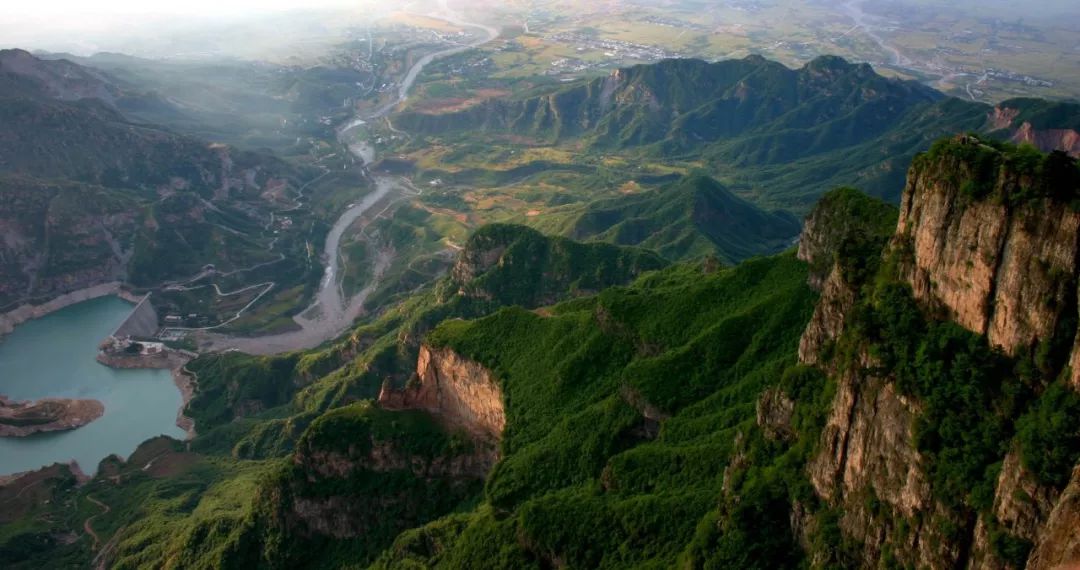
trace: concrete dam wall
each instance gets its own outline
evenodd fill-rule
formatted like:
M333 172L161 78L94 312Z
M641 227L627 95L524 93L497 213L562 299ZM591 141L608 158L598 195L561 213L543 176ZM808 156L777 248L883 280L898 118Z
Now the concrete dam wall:
M150 297L148 293L135 307L129 316L119 326L112 335L114 338L121 339L127 337L136 339L153 337L157 335L159 328L159 322L157 313L150 301Z

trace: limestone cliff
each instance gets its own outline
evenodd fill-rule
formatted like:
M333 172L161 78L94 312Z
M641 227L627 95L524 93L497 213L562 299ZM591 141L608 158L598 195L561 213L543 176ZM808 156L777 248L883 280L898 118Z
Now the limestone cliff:
M299 538L332 537L337 539L358 538L387 541L403 530L440 516L479 491L492 463L492 455L487 447L475 444L458 433L444 429L431 414L416 410L389 411L368 400L334 409L314 421L297 444L290 467L290 474L269 487L265 496L267 512L272 514L267 523L287 534Z
M1080 156L1080 105L1073 102L1061 101L1048 101L1026 98L1019 98L1002 102L988 114L988 131L1004 131L1012 142L1030 144L1044 151L1061 150L1075 157Z
M427 411L450 430L463 430L479 441L490 443L500 440L506 421L501 389L496 378L484 367L459 355L449 348L435 348L425 345L420 348L416 377L409 382L404 389L398 390L388 384L383 385L378 402L384 409L393 410L419 409Z
M870 568L890 560L915 567L1000 569L1018 567L1023 559L1030 568L1052 568L1080 560L1080 469L1066 488L1056 488L1029 471L1016 442L998 465L992 503L983 509L946 508L950 498L937 496L918 443L917 421L924 412L924 403L898 389L896 372L882 365L858 330L848 333L863 287L872 292L872 283L847 274L841 243L819 235L829 229L810 218L800 245L800 258L821 269L821 258L836 260L821 281L822 298L802 338L799 353L801 362L819 366L837 382L837 392L815 456L806 469L817 496L840 511L839 528L858 547L857 565ZM1065 177L1046 178L1061 156L1044 156L1040 168L1022 166L1024 151L989 146L973 138L960 137L914 161L903 197L895 233L880 257L888 274L911 286L913 295L929 318L952 320L1017 359L1032 359L1050 379L1072 362L1073 383L1080 372L1080 351L1076 342L1077 276L1080 271L1080 215L1069 203L1079 190L1073 164L1065 160ZM840 360L823 357L823 349L843 336L849 354Z
M865 259L874 257L892 235L896 224L896 208L848 187L826 193L804 221L804 229L800 236L797 257L810 265L809 285L822 293L822 297L800 342L799 356L802 363L816 363L822 350L841 335L846 316L854 306L857 291L854 282L862 278L867 269Z
M997 199L972 199L959 181L977 177L972 164L947 153L935 159L928 157L912 168L903 198L893 249L910 247L911 261L905 265L902 278L912 285L915 296L933 308L942 308L953 321L976 333L987 335L990 342L1013 355L1042 341L1050 342L1060 321L1075 314L1076 278L1080 248L1080 215L1066 202L1044 196L1018 203ZM987 189L991 196L1007 196L1036 182L1022 173L1003 169ZM958 141L960 145L982 145L974 139Z
M1028 567L1032 570L1040 570L1056 568L1063 568L1080 560L1080 466L1073 473L1072 480L1054 507L1045 527L1028 562Z

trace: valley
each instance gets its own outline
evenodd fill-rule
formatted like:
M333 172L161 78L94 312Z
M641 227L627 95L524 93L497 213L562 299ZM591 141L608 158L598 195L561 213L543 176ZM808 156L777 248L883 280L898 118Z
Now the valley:
M130 14L145 30L64 35L44 25L39 49L0 49L0 433L0 488L0 568L39 568L944 568L1060 570L1080 561L1080 307L1080 112L1074 7L1066 1L1021 11L1005 2L737 0L361 1L357 4L244 8L233 14Z

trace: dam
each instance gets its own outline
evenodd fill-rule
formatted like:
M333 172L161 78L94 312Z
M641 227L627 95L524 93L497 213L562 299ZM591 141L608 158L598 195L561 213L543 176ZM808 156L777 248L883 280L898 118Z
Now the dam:
M148 339L156 337L160 328L157 312L150 300L151 295L148 293L141 299L128 316L111 334L111 338L118 340L136 339Z

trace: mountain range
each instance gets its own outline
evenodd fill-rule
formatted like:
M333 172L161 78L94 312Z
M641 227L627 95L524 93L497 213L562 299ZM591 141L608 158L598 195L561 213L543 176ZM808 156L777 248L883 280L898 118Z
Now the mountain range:
M4 235L0 277L0 307L53 296L108 281L124 280L144 287L195 273L207 263L233 268L270 259L261 235L268 211L288 203L289 194L312 174L267 154L247 152L181 135L163 127L129 119L123 111L155 101L125 91L103 75L69 62L40 60L19 49L0 52L0 196L0 234Z
M669 61L437 116L410 112L395 124L416 133L514 133L595 152L625 152L637 157L690 156L710 167L649 188L570 206L544 231L515 224L485 224L462 242L447 273L365 316L342 337L312 350L260 357L233 351L200 355L179 371L197 387L183 411L199 432L189 441L149 439L127 459L108 457L88 482L67 465L56 465L0 483L0 562L4 567L325 568L1061 568L1080 560L1080 179L1076 103L1015 100L993 107L943 97L922 85L878 77L869 67L823 57L796 71L755 57L730 62ZM0 139L0 226L9 298L62 290L103 265L132 281L165 279L206 258L223 266L268 250L256 241L265 207L300 182L302 171L271 156L214 145L132 120L108 100L60 96L41 79L55 63L39 62L43 70L0 73L0 108L24 109L8 124L21 138ZM99 92L92 74L64 93ZM823 186L840 179L873 192Z
M948 97L920 83L879 76L869 65L851 63L834 56L822 56L795 70L756 55L742 59L712 62L682 58L621 69L606 76L506 99L493 99L459 111L444 113L405 112L394 122L409 131L436 134L469 130L523 135L555 145L581 142L593 152L629 152L650 159L697 159L739 194L752 197L757 204L805 210L827 189L854 184L872 195L896 202L902 190L906 167L914 156L939 137L967 131L983 131L1001 138L1019 138L1051 150L1058 147L1078 153L1076 131L1080 103L1016 99L994 106Z

